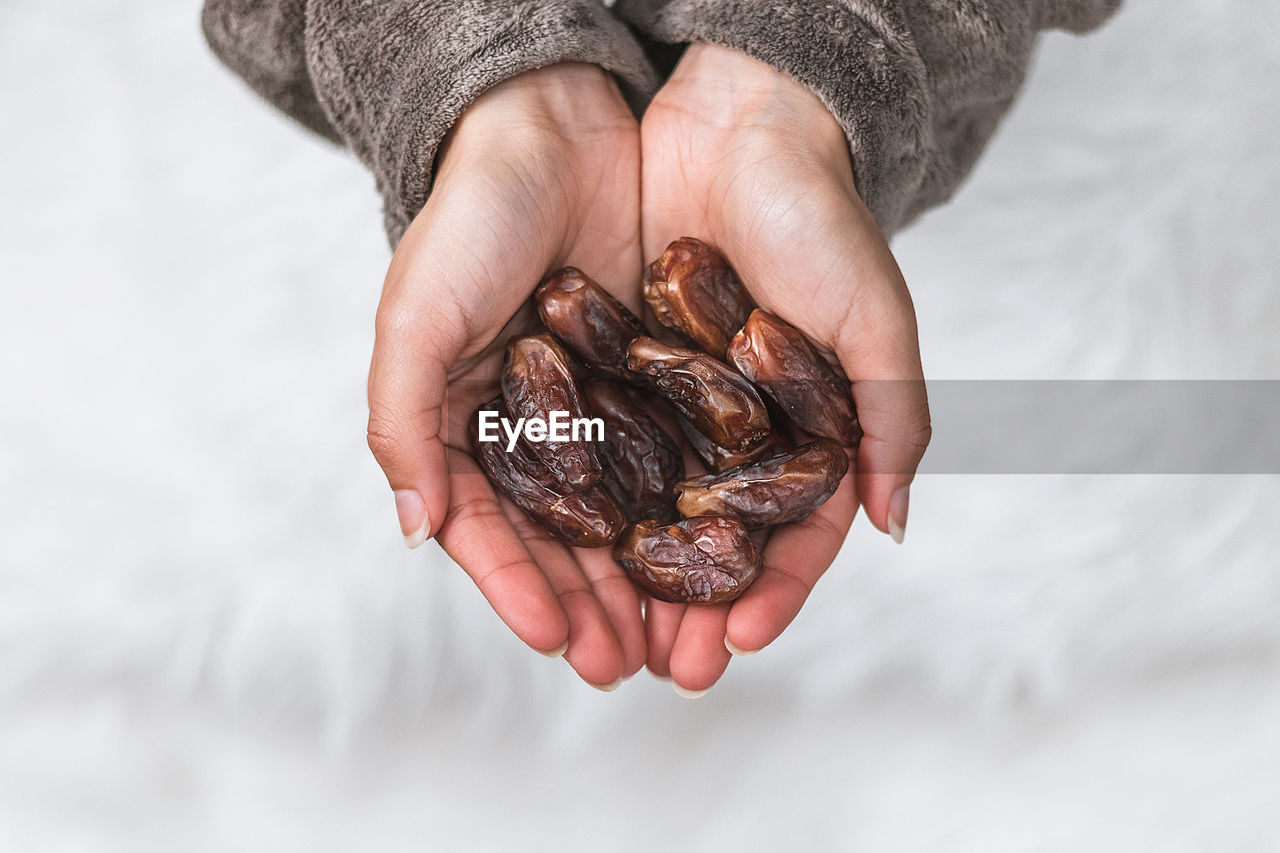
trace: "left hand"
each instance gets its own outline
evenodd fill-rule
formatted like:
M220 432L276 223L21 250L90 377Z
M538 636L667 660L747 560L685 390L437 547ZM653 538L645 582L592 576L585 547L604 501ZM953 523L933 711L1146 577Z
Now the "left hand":
M553 538L497 494L472 457L467 428L477 405L497 395L507 341L538 328L529 298L544 273L571 264L586 268L637 308L640 261L638 218L639 129L614 80L597 66L566 63L522 73L491 88L466 109L442 146L432 194L403 237L392 260L375 323L376 335L369 384L369 444L395 495L402 533L413 548L432 535L471 577L495 611L521 640L543 653L562 654L584 681L607 690L643 667L646 654L639 596L607 549L569 547Z

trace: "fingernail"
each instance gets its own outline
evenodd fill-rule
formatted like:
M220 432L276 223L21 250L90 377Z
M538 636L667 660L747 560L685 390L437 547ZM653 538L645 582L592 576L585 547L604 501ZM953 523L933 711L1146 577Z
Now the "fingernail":
M907 522L910 486L903 486L894 492L890 501L888 520L889 532L892 539L898 544L902 544L905 537L905 527Z
M569 644L567 640L557 648L550 650L546 650L534 649L540 654L550 658L558 658L563 656L566 652Z
M650 675L655 679L661 682L673 682L673 678L669 675L665 676L654 673L650 670Z
M603 685L588 682L592 687L602 692L612 692L618 689L621 684L623 679L620 677L611 682Z
M724 641L724 645L731 654L735 656L747 656L755 654L760 650L745 650L738 647L732 643L726 634Z
M406 546L411 549L416 549L426 541L430 532L430 522L424 501L416 490L397 490L394 494L398 518Z
M697 699L705 695L711 688L699 690L691 690L683 687L672 680L672 688L678 695L686 699Z

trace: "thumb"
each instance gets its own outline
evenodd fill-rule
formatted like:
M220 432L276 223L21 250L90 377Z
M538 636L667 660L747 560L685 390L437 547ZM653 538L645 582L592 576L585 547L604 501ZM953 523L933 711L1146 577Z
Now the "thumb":
M424 328L432 314L400 299L388 303L386 295L379 310L373 356L368 386L369 416L367 436L370 449L387 478L393 493L402 534L408 547L416 548L433 535L445 518L449 502L449 481L442 427L445 422L446 370L452 359L446 351L448 338L434 333L438 330Z
M856 470L858 497L871 523L901 544L905 534L911 482L931 439L930 415L919 349L916 317L911 297L894 258L876 228L871 235L864 233L854 241L855 277L848 306L834 327L832 346L850 381L863 436L858 449Z
M863 434L855 465L858 499L872 524L901 543L905 530L910 486L931 437L930 417L920 357L915 311L904 279L875 221L863 205L845 200L815 233L818 239L784 242L771 252L748 251L739 266L749 290L770 308L834 352L849 379Z
M475 372L495 353L475 349L486 340L492 342L521 309L561 239L557 209L544 204L536 218L517 219L517 212L538 208L514 181L513 171L499 165L480 166L436 188L400 241L391 262L376 317L374 350L369 380L369 444L394 493L401 530L410 549L418 546L442 527L451 506L446 444L465 448L467 440L455 433L471 411L449 414L448 380L464 355ZM516 232L499 227L514 221L524 223ZM465 405L467 394L459 394L458 405ZM528 279L528 288L515 284Z

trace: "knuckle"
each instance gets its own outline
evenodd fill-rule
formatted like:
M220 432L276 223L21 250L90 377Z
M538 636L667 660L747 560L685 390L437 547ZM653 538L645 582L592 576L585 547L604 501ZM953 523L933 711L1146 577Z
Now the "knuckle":
M545 544L555 544L556 540L544 527L520 513L513 521L512 525L523 542L527 543L534 542Z
M411 297L406 295L384 296L374 316L375 340L383 347L433 358L450 347L475 338L477 333L476 323L463 297L449 287L434 288L429 295L421 294Z
M415 448L422 448L429 442L439 438L440 414L438 410L418 411L405 406L391 407L384 403L373 402L366 429L366 439L370 450L378 462L384 469L398 462L404 464L416 454Z
M375 336L383 340L393 340L402 339L406 336L412 334L417 325L415 312L407 309L400 300L384 300L377 309L374 322Z
M574 609L577 605L588 606L595 599L592 591L586 587L580 586L575 586L558 590L556 594L563 608L567 611Z
M622 575L610 575L605 577L592 579L590 583L598 600L630 605L637 600L636 588L628 578Z
M931 441L933 432L928 408L924 408L918 411L908 424L904 434L909 444L920 449L927 448Z
M398 456L398 451L402 444L399 437L400 432L390 416L380 413L371 413L367 428L367 442L370 450L379 464L385 466Z
M799 522L798 526L809 530L815 540L825 540L842 542L846 536L847 530L840 527L822 512L818 511Z
M881 348L888 339L898 343L913 343L918 333L915 311L909 290L899 274L891 277L870 277L857 279L850 289L841 310L832 312L836 333L840 339L855 345L860 344Z
M919 429L917 444L921 447L927 447L931 442L933 431L931 424L927 423Z
M771 563L766 565L766 569L775 579L791 589L791 593L795 599L801 602L805 601L812 589L812 585L807 582L792 571L778 564ZM780 607L776 617L785 616L784 608Z
M474 497L450 506L447 520L451 530L477 529L492 525L501 525L505 518L499 505L493 498Z

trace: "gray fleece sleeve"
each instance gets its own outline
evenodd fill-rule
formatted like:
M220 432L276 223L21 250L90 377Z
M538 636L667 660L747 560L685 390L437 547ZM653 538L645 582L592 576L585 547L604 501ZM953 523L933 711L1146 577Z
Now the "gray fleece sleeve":
M1121 0L617 0L616 12L651 38L666 43L705 42L738 49L796 78L815 92L831 110L849 139L857 189L887 235L892 233L929 208L946 200L968 173L1015 96L1026 71L1038 31L1055 27L1081 33L1104 22Z
M203 29L215 54L255 90L286 113L329 139L347 144L372 171L384 202L385 226L393 247L426 201L437 145L466 107L486 89L521 72L563 61L594 63L615 74L632 104L641 105L657 86L654 74L635 39L597 0L205 0Z

